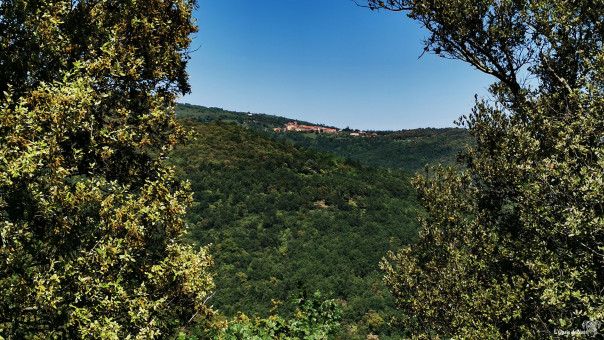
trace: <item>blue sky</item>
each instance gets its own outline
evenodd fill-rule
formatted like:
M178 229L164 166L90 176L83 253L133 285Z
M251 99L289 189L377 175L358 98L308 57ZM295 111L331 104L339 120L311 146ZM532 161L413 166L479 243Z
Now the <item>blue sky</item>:
M423 39L428 33L401 13L379 12L357 7L351 0L198 0L199 6L195 14L199 28L192 44L194 51L188 67L193 92L178 101L239 111L271 114L344 128L348 126L355 129L395 130L425 127L454 127L453 121L463 114L468 114L474 102L474 94L486 95L486 89L493 79L458 61L449 60L427 54L418 59L423 49Z

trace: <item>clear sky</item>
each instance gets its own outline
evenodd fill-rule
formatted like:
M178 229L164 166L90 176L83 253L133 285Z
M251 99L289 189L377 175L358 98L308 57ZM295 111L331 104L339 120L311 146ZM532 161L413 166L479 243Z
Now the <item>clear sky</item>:
M192 89L191 94L181 98L180 102L221 108L237 111L270 114L322 124L366 130L395 130L425 127L450 127L459 116L469 113L474 103L474 94L484 95L492 79L460 61L450 60L427 54L418 59L423 49L423 40L427 33L421 26L401 13L379 12L358 7L351 0L198 0L199 7L195 14L199 28L192 45L194 51L188 67Z

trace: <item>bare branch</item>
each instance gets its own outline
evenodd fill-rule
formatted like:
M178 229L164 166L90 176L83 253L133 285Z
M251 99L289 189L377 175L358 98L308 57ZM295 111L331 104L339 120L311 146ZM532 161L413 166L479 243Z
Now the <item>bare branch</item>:
M376 10L383 9L390 11L396 12L407 11L412 10L412 8L408 6L403 6L403 1L399 0L388 0L384 1L374 0L366 0L368 4L366 5L359 4L356 0L352 0L358 7L368 8L372 10Z

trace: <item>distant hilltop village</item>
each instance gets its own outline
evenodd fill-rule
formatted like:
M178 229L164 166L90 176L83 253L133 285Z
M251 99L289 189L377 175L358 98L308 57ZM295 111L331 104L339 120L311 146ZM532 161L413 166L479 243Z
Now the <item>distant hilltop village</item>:
M334 133L335 134L341 131L336 129L323 127L321 126L298 125L296 120L295 122L286 123L284 128L274 128L275 133L276 132L294 131L305 132L330 133Z
M279 127L272 129L276 132L285 132L289 131L306 132L326 133L335 134L342 132L341 130L319 126L298 125L297 121L293 121L295 122L286 123L284 128ZM363 131L357 131L349 134L352 136L357 136L374 137L378 135L376 133L368 134Z

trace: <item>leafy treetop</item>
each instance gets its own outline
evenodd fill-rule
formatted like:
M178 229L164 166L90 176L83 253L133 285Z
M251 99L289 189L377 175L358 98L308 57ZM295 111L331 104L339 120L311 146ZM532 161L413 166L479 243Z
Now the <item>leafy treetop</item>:
M476 139L476 147L469 148L465 156L466 170L438 169L425 177L417 177L415 183L420 199L428 214L418 243L396 254L390 254L389 261L383 263L387 282L407 317L406 324L417 337L432 337L437 334L459 338L554 338L556 332L577 330L588 320L603 320L604 234L603 185L604 127L602 123L604 108L604 2L591 0L579 1L488 0L474 1L416 0L369 1L365 5L371 8L404 11L431 32L426 41L426 50L446 57L464 61L497 79L490 89L491 99L478 101L471 115L459 120Z
M166 338L196 316L202 319L212 313L204 303L212 288L211 259L204 248L197 252L178 241L185 228L182 217L191 198L188 188L175 180L172 170L162 165L165 154L185 135L174 119L172 106L176 94L189 91L185 69L190 34L196 31L190 16L196 1L176 0L69 0L15 0L0 2L0 126L0 307L0 338Z

